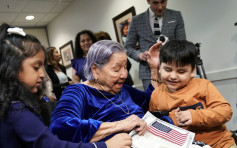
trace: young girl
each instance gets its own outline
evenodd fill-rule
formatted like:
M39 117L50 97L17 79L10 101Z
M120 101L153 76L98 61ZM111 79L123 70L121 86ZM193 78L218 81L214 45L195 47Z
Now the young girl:
M99 148L114 147L126 147L131 146L131 137L126 134L121 134L117 135L105 142L88 143L86 144L81 142L77 143L72 143L60 140L50 132L46 126L42 122L40 116L40 98L42 90L42 81L45 76L44 69L45 52L39 41L34 36L26 35L22 29L18 28L10 28L10 26L6 24L2 24L0 27L0 132L0 147L3 148L39 148L43 147L52 148L64 148L68 147L73 148L75 147L80 148Z

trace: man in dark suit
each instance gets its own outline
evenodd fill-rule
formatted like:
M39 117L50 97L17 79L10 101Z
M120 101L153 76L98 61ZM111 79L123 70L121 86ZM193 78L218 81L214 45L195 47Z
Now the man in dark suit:
M142 80L144 89L148 88L151 78L151 74L149 66L146 61L146 55L144 52L146 51L153 45L157 42L157 38L158 36L154 34L154 28L155 17L157 17L159 24L159 31L160 35L163 35L169 38L169 40L176 39L186 39L185 31L184 26L184 22L180 11L170 10L172 9L166 9L167 3L168 0L147 0L147 2L150 6L148 10L138 15L133 17L132 20L127 37L125 45L125 49L127 50L127 55L132 58L136 61L140 62L139 67L139 78ZM139 44L140 48L136 49L137 41Z

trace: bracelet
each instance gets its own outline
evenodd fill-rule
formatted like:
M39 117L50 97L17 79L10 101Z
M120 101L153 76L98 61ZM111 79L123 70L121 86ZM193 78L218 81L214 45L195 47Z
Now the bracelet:
M162 83L162 81L160 80L151 78L151 80L157 82L158 83Z

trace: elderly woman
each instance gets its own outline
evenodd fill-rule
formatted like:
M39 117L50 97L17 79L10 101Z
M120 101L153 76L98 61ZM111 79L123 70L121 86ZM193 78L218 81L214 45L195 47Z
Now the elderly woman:
M146 123L141 118L148 109L151 93L158 84L156 81L152 81L148 88L145 92L136 89L130 86L124 84L124 82L127 77L127 70L126 68L127 58L125 50L119 43L109 40L102 40L92 45L89 51L86 59L85 74L87 81L69 86L65 90L52 115L50 129L55 134L57 134L60 139L69 140L73 142L81 141L86 142L104 141L117 133L128 132L135 128L139 135L143 135L147 128ZM158 62L157 58L159 53L155 51L151 51L147 54L151 69L152 79L156 80L158 76ZM157 49L160 44L157 44L149 50ZM150 56L150 53L156 56Z

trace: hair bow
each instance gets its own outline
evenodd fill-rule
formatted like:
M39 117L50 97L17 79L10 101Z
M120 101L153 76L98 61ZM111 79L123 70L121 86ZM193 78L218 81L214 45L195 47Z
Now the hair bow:
M23 30L24 29L17 27L13 27L15 28L8 28L7 31L8 33L13 34L17 34L23 36L27 35L26 34Z

